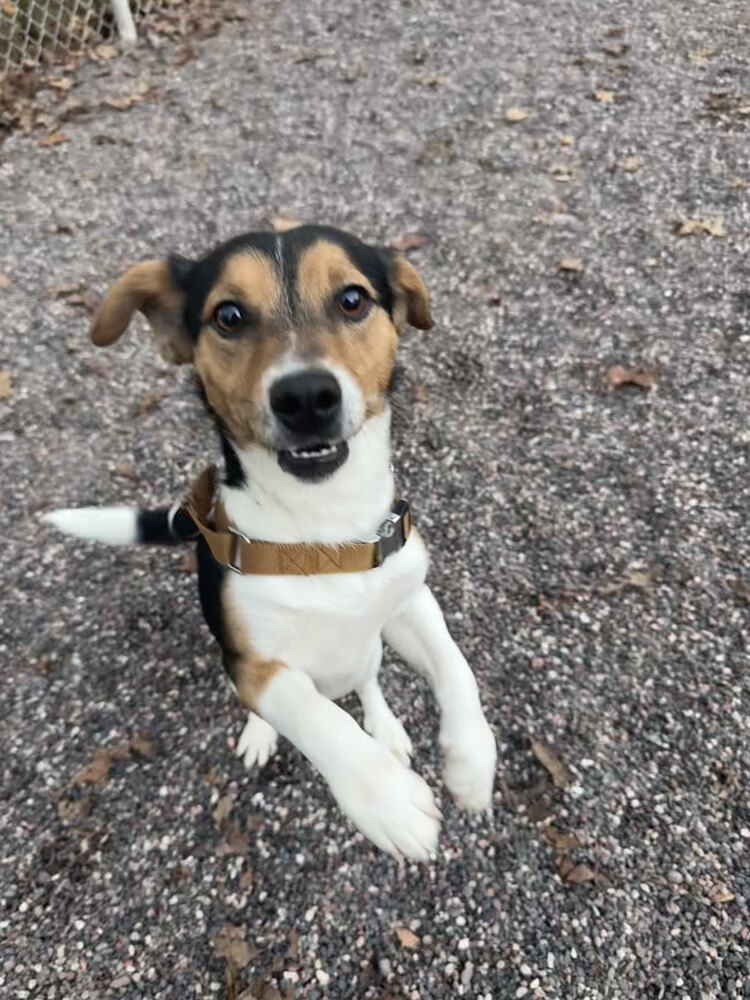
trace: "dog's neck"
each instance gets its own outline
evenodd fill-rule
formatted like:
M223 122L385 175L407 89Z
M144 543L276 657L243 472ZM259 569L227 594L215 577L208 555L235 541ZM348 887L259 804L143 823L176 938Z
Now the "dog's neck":
M384 412L368 419L361 429L349 442L349 458L332 476L320 483L304 483L281 469L275 455L258 447L249 447L238 454L246 484L241 487L221 486L221 498L230 522L250 539L292 543L327 543L332 544L371 539L391 508L394 497L394 482L391 468L390 411L386 408Z

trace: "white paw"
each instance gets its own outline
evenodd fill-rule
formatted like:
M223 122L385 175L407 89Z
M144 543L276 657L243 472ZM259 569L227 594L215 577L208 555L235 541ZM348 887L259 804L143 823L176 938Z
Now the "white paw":
M396 757L401 764L408 768L412 751L412 743L402 724L389 709L371 714L365 714L364 723L365 730L381 745Z
M237 756L243 759L245 765L248 769L256 765L261 768L265 765L277 749L278 736L276 731L264 720L259 716L253 713L249 713L247 722L239 739L236 750Z
M491 806L497 754L494 736L484 717L480 715L445 727L440 733L440 744L444 757L444 782L459 805L470 811L483 811Z
M401 764L392 754L363 734L363 739L347 758L339 761L327 774L331 789L341 809L366 837L383 850L396 857L403 855L411 859L426 861L436 852L440 816L429 788L422 778Z

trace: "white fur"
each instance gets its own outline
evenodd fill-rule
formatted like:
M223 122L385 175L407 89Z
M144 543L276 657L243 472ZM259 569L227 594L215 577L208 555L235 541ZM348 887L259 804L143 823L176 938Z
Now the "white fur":
M137 519L138 513L136 509L122 506L101 508L96 507L60 509L49 512L43 516L43 520L66 534L85 539L102 542L113 545L128 545L137 541Z
M273 677L260 699L259 712L269 725L292 741L311 761L327 781L343 812L380 848L419 859L429 856L436 844L438 817L431 794L424 783L406 768L411 750L410 740L384 700L376 679L382 652L382 635L432 683L441 711L440 739L445 755L445 781L459 802L470 809L482 809L490 806L495 764L495 741L481 711L475 678L448 632L438 606L424 583L429 559L419 535L414 531L404 547L374 571L308 577L233 575L228 580L233 606L246 625L255 651L264 659L279 661L288 667ZM392 505L393 481L390 465L390 414L386 412L367 421L350 442L350 458L332 477L321 483L304 483L280 469L275 456L253 447L239 456L249 483L244 489L222 487L222 501L235 526L250 537L274 541L342 543L372 538ZM367 734L332 701L356 690L364 706ZM242 756L257 762L261 756L246 728L242 738Z

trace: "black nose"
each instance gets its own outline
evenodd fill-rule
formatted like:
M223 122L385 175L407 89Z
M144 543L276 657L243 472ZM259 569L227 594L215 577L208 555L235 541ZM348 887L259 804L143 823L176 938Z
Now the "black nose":
M317 439L333 436L341 410L341 390L338 381L331 373L321 370L308 370L285 376L275 382L270 391L270 408L283 427L297 435Z

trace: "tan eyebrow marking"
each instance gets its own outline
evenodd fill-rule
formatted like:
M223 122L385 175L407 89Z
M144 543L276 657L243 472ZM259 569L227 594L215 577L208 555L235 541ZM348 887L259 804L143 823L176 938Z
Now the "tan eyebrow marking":
M368 279L355 265L341 247L324 240L319 240L304 250L300 255L297 271L297 293L307 309L314 313L319 313L325 308L335 292L347 285L355 284L364 288L373 299L378 299L375 290Z
M226 297L237 297L241 303L252 308L263 316L269 316L278 310L281 297L281 288L277 271L272 262L266 255L250 250L245 249L231 256L225 263L217 281L207 296L204 308L204 319L208 319L214 308Z

